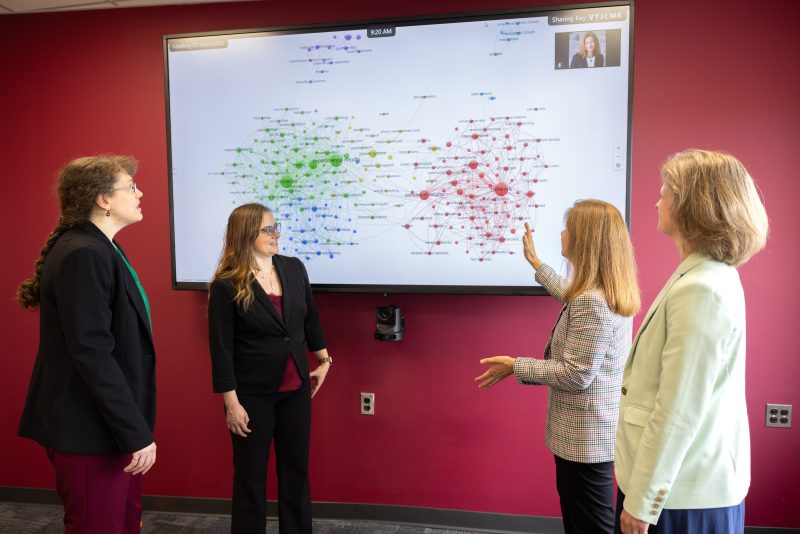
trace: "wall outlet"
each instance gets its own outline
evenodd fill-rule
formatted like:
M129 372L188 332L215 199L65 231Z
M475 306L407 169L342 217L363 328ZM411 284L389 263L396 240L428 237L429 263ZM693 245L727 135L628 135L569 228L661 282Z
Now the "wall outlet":
M766 410L765 425L768 427L787 428L791 428L791 423L792 405L782 404L772 404L766 403Z
M374 415L375 411L375 393L366 393L362 392L360 395L360 413L363 415Z

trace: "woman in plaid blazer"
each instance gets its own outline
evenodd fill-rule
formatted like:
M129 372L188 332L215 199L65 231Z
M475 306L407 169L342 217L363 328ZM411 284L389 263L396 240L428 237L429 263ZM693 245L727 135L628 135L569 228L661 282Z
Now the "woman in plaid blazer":
M544 352L544 359L498 356L482 359L480 363L490 365L489 369L476 379L481 387L490 387L513 373L521 385L545 385L549 387L547 423L545 441L555 458L557 483L565 532L614 532L613 458L623 366L631 345L632 317L639 309L640 299L632 248L624 219L613 205L597 200L583 200L575 203L566 215L566 227L561 233L562 255L570 262L572 273L571 280L564 279L537 257L529 224L523 239L525 257L536 271L536 279L551 295L564 304Z

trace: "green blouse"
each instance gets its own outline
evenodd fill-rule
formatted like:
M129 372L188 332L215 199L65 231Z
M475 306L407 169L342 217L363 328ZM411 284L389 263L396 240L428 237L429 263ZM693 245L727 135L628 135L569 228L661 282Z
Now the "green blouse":
M140 282L137 274L130 264L125 256L115 244L115 247L120 256L129 270L137 286L145 306L148 318L152 329L152 323L150 311L150 307L148 299L144 289Z

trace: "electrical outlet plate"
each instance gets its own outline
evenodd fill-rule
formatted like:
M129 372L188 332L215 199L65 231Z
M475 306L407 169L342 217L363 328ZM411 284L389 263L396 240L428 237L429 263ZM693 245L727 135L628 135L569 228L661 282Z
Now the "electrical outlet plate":
M791 428L792 410L792 405L782 404L774 404L766 403L765 424L768 427L783 428Z
M360 413L363 415L374 415L375 411L375 393L366 393L362 392L360 395Z

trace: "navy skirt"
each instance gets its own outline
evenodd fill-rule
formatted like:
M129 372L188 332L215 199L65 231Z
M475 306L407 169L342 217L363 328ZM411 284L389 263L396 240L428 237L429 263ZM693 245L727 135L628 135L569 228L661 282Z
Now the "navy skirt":
M663 509L657 524L649 527L648 534L744 534L744 499L740 504L728 507L697 509ZM620 516L623 509L624 494L618 490L616 508L615 532L620 534Z

